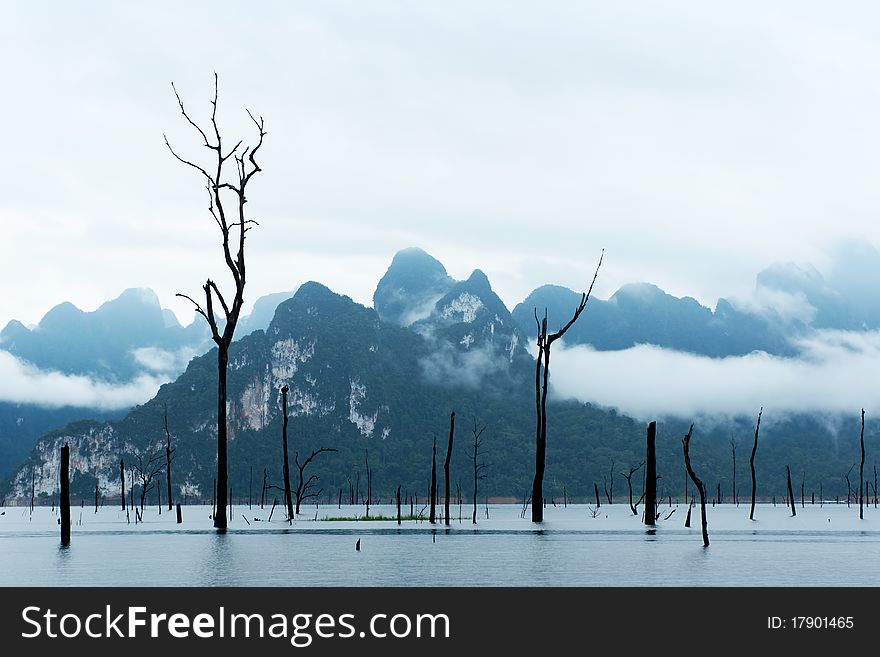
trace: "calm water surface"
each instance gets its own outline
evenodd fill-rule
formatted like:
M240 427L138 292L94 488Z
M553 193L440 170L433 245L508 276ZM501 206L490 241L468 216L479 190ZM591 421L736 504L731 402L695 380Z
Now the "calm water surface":
M584 505L550 508L540 529L521 516L519 506L491 506L488 521L483 508L477 525L455 518L450 529L424 522L388 522L299 520L290 527L277 516L267 524L268 511L241 509L227 534L219 535L211 529L210 509L186 507L184 525L178 526L167 511L160 517L148 511L146 522L135 527L117 510L75 510L72 545L60 548L54 512L38 508L32 519L25 509L8 508L0 520L0 585L9 586L273 586L499 586L753 586L879 586L880 572L864 566L880 556L880 511L872 510L859 522L857 509L841 505L809 506L793 519L785 509L768 505L758 509L758 522L749 523L747 506L721 506L709 510L710 548L701 547L698 513L690 530L683 527L684 506L652 532L646 531L624 505L605 506L595 519ZM326 515L354 515L363 509L327 509ZM392 514L391 507L377 507L372 513ZM361 551L355 551L356 540L361 539Z

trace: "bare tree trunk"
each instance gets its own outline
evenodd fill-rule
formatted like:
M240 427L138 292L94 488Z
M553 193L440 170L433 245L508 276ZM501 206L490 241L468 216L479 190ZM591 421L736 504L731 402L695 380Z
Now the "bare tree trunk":
M61 528L61 545L69 545L71 528L70 519L70 498L69 475L69 461L70 449L68 444L64 444L61 449L60 478L60 496L59 501Z
M400 486L398 486L396 493L397 517L397 524L401 526L401 507Z
M228 481L227 448L227 385L228 347L221 344L218 348L218 417L217 498L213 524L216 529L223 530L227 529L227 499Z
M124 461L120 458L120 470L121 492L121 510L126 511L126 506L125 478L124 469Z
M294 512L291 493L290 475L288 449L288 423L287 394L289 390L288 386L284 385L281 389L282 399L282 411L283 415L282 432L283 454L283 471L285 502L288 515L288 522L290 523L294 517Z
M787 487L790 506L792 513L792 517L796 516L796 509L793 492L791 480L790 469L788 465L786 466L787 482Z
M429 522L434 525L436 518L436 493L437 489L436 472L436 437L434 437L432 452L432 469L431 476L430 499L430 509Z
M758 444L758 439L763 407L760 408L754 434L754 441L749 461L751 473L751 493L750 520L754 520L754 515L756 496L756 478L754 462Z
M860 460L859 479L860 483L859 488L859 513L860 519L864 519L864 504L863 491L864 473L865 451L864 433L865 413L864 407L861 411L860 451Z
M535 310L535 319L538 326L538 334L537 338L538 354L536 361L535 391L536 401L536 437L535 470L531 498L532 522L543 522L543 480L545 468L547 428L546 413L546 406L549 384L549 374L551 347L554 341L562 337L581 315L590 296L601 266L604 255L604 248L588 291L582 294L581 299L570 320L556 332L548 335L548 319L546 311L543 320L539 321Z
M34 510L35 502L35 469L36 468L32 467L32 485L31 489L30 510L30 514L32 515ZM123 490L123 511L125 507L124 502L124 487ZM875 468L875 474L876 472L876 466Z
M738 506L737 478L736 477L736 443L732 438L730 441L732 452L733 467L732 490L734 500L734 504Z
M444 467L445 491L445 503L444 507L445 519L445 525L450 526L450 466L453 447L455 420L455 413L453 410L450 416L450 425L448 443Z
M594 487L595 497L597 509L601 507L601 505L599 493L597 484L594 481Z
M646 443L645 501L644 516L644 524L650 526L655 526L656 522L657 495L656 484L656 452L655 448L656 428L656 422L653 421L648 424Z
M685 463L688 474L700 493L701 519L701 526L704 546L708 548L709 542L707 529L706 506L706 497L705 488L702 481L696 475L691 466L689 455L689 445L693 429L693 425L691 425L688 432L683 439L683 447Z
M267 470L268 469L264 468L263 476L263 480L261 493L260 508L264 509L265 500L265 496L267 488Z
M167 488L168 508L169 512L173 508L172 487L172 471L171 467L173 450L171 446L171 435L168 427L167 408L166 404L164 414L164 428L166 435L166 447L165 451L166 455L166 470Z

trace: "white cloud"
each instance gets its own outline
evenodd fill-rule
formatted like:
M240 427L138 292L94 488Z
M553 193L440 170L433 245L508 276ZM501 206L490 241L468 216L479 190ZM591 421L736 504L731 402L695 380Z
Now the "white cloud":
M127 383L116 385L96 380L89 377L42 370L0 349L0 401L33 404L45 407L78 406L110 410L127 408L146 401L153 397L160 386L168 381L167 377L144 374Z
M862 408L880 408L880 388L876 384L880 363L880 332L858 333L839 331L820 331L797 343L802 352L798 358L784 358L757 352L744 356L717 359L643 345L620 351L599 352L584 346L569 348L561 345L555 350L551 368L552 393L558 398L572 398L614 408L643 419L666 416L755 415L760 406L777 413L800 412L853 413Z
M188 363L198 351L190 347L184 347L174 351L166 350L155 347L143 347L133 350L132 355L137 363L155 374L176 375L183 371Z

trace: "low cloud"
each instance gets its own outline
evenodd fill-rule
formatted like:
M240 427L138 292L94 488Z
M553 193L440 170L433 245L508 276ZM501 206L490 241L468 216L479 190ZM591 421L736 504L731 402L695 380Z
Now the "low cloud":
M186 347L173 351L152 347L144 347L133 350L132 355L137 363L151 372L158 374L175 375L183 371L188 363L196 353L195 349Z
M168 381L170 377L148 374L141 375L124 384L112 384L81 375L70 375L55 371L42 370L31 364L19 359L7 352L0 350L0 401L33 404L45 407L79 406L107 410L123 409L147 401L155 395L161 385Z
M880 363L880 332L818 331L797 342L801 355L791 359L758 352L739 357L712 358L646 345L619 351L598 351L586 346L567 347L561 344L555 351L551 369L552 393L558 398L571 398L613 408L642 419L667 416L691 417L716 415L753 416L761 406L778 413L814 412L829 413L857 413L860 408L880 408L880 386L876 384Z
M815 318L817 310L808 300L803 292L792 293L758 285L749 296L734 296L727 300L738 310L785 322L799 321L805 324L810 324Z
M504 356L489 344L480 347L476 347L466 350L458 350L449 345L444 345L419 362L425 379L435 385L460 386L476 388L483 384L486 377L490 378L503 372L509 364Z

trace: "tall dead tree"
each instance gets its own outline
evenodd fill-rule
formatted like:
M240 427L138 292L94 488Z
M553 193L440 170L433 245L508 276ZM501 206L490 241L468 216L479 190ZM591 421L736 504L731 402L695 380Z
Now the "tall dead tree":
M756 476L754 464L754 461L758 445L758 439L763 407L760 408L754 434L754 441L749 461L751 473L751 493L750 520L754 520L754 515L756 496Z
M629 505L633 515L638 515L637 508L638 505L644 497L644 493L637 503L634 506L633 502L632 475L644 466L645 461L642 461L639 465L632 469L631 467L628 474L622 472L620 473L626 480L628 485L629 501Z
M437 491L436 468L436 437L434 435L432 451L432 467L431 476L430 499L430 508L429 523L434 524L436 520L436 497Z
M734 504L738 506L737 478L736 477L736 454L737 444L735 440L731 438L730 442L732 454L733 469L732 484L732 493L734 501Z
M787 486L790 508L792 513L792 517L796 516L796 510L793 492L791 480L790 468L786 465L787 482Z
M120 458L120 470L121 492L121 510L126 511L126 503L125 480L125 471L124 460Z
M657 491L656 458L655 440L656 436L656 422L653 421L648 424L646 442L646 466L644 494L645 499L644 520L644 525L653 526L656 524L657 510Z
M471 457L473 465L473 506L472 523L476 525L477 511L477 502L478 482L485 478L484 471L487 465L479 461L479 455L481 451L483 441L482 436L485 430L486 425L479 426L475 417L472 432L473 438L472 451L467 455Z
M450 468L453 445L455 421L455 412L451 411L450 422L449 435L446 456L444 464L445 494L445 502L444 506L445 520L445 525L450 526Z
M537 309L535 309L535 319L538 331L537 339L538 355L536 360L535 381L536 430L535 473L533 482L531 504L533 522L543 522L543 480L545 468L547 428L546 413L546 406L549 384L549 372L551 349L553 342L562 337L581 315L592 292L604 255L603 248L594 276L587 292L583 294L570 320L556 332L548 334L548 318L546 309L542 321L538 320Z
M365 449L365 465L367 481L367 489L365 501L366 507L365 516L369 518L370 508L372 501L372 471L369 463L368 454L368 450Z
M285 500L288 516L288 522L291 522L294 517L294 511L291 492L290 472L288 450L288 408L287 397L289 390L288 385L283 385L281 389L282 401L282 435L283 457L283 479ZM297 513L300 511L297 506Z
M312 451L310 455L300 464L298 457L298 452L295 452L295 463L298 469L298 483L294 492L296 501L295 513L298 515L303 501L310 498L318 498L322 492L322 488L315 491L312 487L320 478L316 475L311 475L306 478L304 474L305 470L310 463L319 455L326 452L337 452L338 450L331 448L322 447L317 450Z
M171 435L168 427L167 406L165 404L164 413L164 428L166 436L166 444L165 448L166 462L166 476L167 486L168 508L169 512L173 508L171 472L171 466L175 449L172 448L171 443Z
M699 491L700 496L701 518L701 523L703 542L705 547L709 547L709 542L707 528L706 505L706 495L705 488L702 481L698 478L692 468L689 455L689 444L692 436L693 428L693 423L689 429L682 442L684 455L685 465L689 476Z
M266 135L263 118L257 120L250 111L246 110L257 131L257 143L252 147L244 146L241 139L231 148L224 148L217 119L218 79L215 73L210 126L206 131L191 118L173 83L172 87L181 113L186 121L197 133L204 147L211 152L210 163L202 165L180 156L172 147L166 135L165 143L174 158L198 172L204 179L209 198L209 211L221 234L224 260L234 282L234 294L229 304L213 280L208 278L202 288L205 299L204 306L186 294L177 295L189 300L209 325L212 339L217 346L218 388L217 399L217 467L218 501L213 524L219 531L227 528L227 372L230 347L243 305L246 278L245 249L246 234L257 222L246 215L247 188L253 176L262 170L255 159ZM216 299L223 311L223 328L219 327L214 305ZM235 205L227 209L226 201L230 197ZM234 173L230 174L229 167L233 167Z
M61 448L60 459L60 494L59 499L61 534L61 545L69 545L70 541L70 531L71 527L70 518L70 493L69 470L69 462L70 450L69 445L65 443Z
M859 488L859 513L860 519L864 519L864 500L863 496L864 478L865 448L864 435L865 411L862 407L861 412L860 450Z

